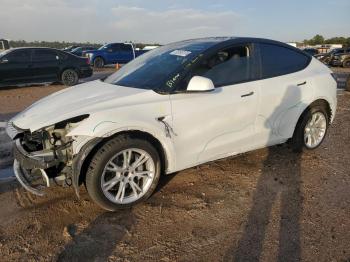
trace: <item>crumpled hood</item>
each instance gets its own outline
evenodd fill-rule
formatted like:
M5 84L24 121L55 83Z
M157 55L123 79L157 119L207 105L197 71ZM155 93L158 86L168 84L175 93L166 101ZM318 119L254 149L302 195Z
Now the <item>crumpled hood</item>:
M78 116L86 114L92 114L99 111L110 108L146 102L152 100L156 97L162 96L151 90L147 90L113 85L97 80L65 89L52 94L38 101L14 117L11 121L17 127L24 129L28 129L32 132L44 127Z

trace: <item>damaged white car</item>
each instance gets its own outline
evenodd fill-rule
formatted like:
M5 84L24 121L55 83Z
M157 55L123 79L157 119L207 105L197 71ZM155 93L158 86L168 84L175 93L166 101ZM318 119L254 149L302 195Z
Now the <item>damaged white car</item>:
M73 186L78 195L79 184L84 183L92 199L103 208L111 210L130 206L148 198L156 188L160 175L172 173L210 161L264 147L290 141L295 150L314 149L321 144L334 117L336 108L336 83L329 69L317 60L295 48L276 41L252 38L205 38L174 43L157 48L137 58L103 81L99 80L71 87L51 95L37 102L11 120L6 130L15 143L15 157L14 168L17 179L30 192L41 195L43 186L48 187L54 185Z

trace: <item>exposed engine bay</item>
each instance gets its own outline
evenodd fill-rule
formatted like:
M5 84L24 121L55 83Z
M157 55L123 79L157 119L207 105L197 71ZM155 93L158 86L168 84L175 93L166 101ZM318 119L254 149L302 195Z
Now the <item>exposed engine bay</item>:
M79 122L89 116L85 115L64 121L56 124L39 130L32 133L28 130L19 130L10 123L11 127L7 128L17 131L14 135L15 145L14 150L15 160L14 167L16 176L20 183L29 191L38 195L44 195L42 189L54 185L67 186L71 186L73 182L72 176L73 172L73 151L72 147L75 140L73 137L67 136L68 132L78 125Z

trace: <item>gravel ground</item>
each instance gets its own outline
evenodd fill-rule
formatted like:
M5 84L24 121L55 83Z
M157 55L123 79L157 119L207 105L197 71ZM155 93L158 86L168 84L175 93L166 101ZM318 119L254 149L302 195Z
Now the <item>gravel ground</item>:
M350 144L350 93L341 92L338 97L338 112L325 141L317 150L299 155L294 153L285 145L258 150L235 157L209 163L162 178L161 183L155 194L146 202L131 209L113 213L107 213L97 207L89 198L83 186L81 199L77 200L71 188L53 188L43 197L36 197L24 191L16 182L0 184L0 252L2 261L257 261L350 261L350 170L349 166ZM42 96L62 88L61 86L50 86L0 91L0 112L6 114L19 111Z

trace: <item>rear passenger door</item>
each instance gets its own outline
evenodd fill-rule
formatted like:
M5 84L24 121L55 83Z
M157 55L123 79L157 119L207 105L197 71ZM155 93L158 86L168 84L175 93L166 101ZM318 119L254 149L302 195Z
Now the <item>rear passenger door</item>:
M32 81L31 66L31 49L21 49L17 50L14 50L0 59L0 84L9 84L24 83Z
M121 44L120 49L120 55L121 63L127 63L134 59L134 53L133 48L131 44Z
M32 60L32 70L33 78L37 81L53 81L58 80L58 76L60 69L59 63L60 63L58 54L54 50L44 49L36 49L33 51Z
M313 94L312 85L312 75L308 70L304 70L309 64L311 58L305 54L291 47L283 46L277 44L263 43L259 43L259 50L261 61L260 99L258 107L258 115L256 125L258 147L271 145L280 143L285 141L293 135L294 129L299 117L301 108L305 108L303 104L307 104Z
M107 64L111 64L120 63L120 44L116 43L117 44L110 44L107 50L106 56Z

